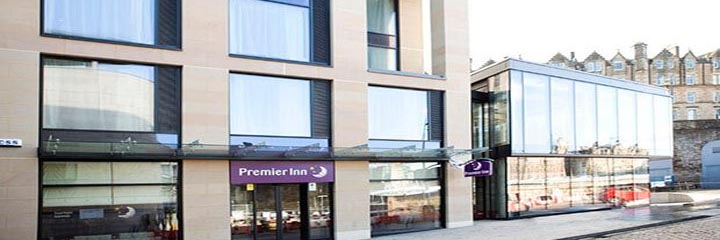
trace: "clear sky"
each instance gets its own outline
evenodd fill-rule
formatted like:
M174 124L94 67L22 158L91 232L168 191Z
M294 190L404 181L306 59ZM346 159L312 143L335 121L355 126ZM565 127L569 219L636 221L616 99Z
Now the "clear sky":
M648 46L648 54L651 58L664 48L674 49L678 45L682 56L690 48L697 56L720 48L720 31L717 30L720 23L720 0L597 0L593 1L581 0L469 0L470 51L474 70L489 59L499 60L509 57L544 63L559 51L567 56L574 50L578 59L582 60L594 50L607 58L611 58L618 50L626 57L630 58L634 56L633 45L638 42L645 42Z

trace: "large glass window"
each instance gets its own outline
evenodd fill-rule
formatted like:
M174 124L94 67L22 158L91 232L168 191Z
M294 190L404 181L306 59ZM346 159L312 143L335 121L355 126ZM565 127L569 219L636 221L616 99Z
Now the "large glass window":
M670 156L672 155L673 146L672 145L672 133L673 129L671 107L670 98L666 97L657 96L653 96L654 105L655 133L655 155Z
M511 81L510 91L511 123L511 143L512 152L521 153L525 151L524 146L524 122L523 111L524 109L523 104L524 100L523 87L522 73L517 71L511 71L510 81Z
M509 75L507 71L491 78L491 104L493 116L492 117L493 121L491 125L491 129L493 138L491 142L491 146L496 146L507 145L509 142L509 105L508 93Z
M244 55L300 61L306 62L310 61L310 13L308 1L274 1L252 0L230 0L229 39L230 53Z
M370 163L369 167L370 181L370 210L371 232L372 236L439 228L441 227L441 209L442 199L441 195L442 186L440 176L441 164L437 162L394 162L390 163Z
M639 93L637 95L637 125L638 133L637 131L638 141L637 148L638 153L646 153L654 152L654 140L655 136L653 100L652 99L652 95Z
M395 0L367 0L367 16L368 20L367 29L370 32L391 35L395 35L397 31L396 30L397 17L395 4Z
M614 88L602 86L597 86L597 101L598 143L599 146L610 147L616 144L618 140L618 135L617 90Z
M597 124L596 101L596 92L595 85L586 83L576 82L575 85L575 116L576 142L578 150L585 153L590 153L590 149L597 144Z
M574 89L573 82L569 80L557 78L551 78L551 112L552 137L553 153L566 154L575 151L575 137L574 114Z
M656 138L654 130L662 119L657 119L655 108L664 107L670 108L670 97L648 94L620 88L518 71L510 71L510 95L511 141L513 153L545 153L568 154L613 155L641 155L654 154L656 141L665 141ZM492 88L494 82L502 79L503 72L487 79L495 103L504 103L505 88L501 87ZM507 111L495 105L492 126L505 123ZM495 138L504 134L494 131ZM653 101L653 98L660 98L660 101ZM672 135L667 133L665 139Z
M397 70L397 49L378 47L374 47L368 46L368 67L371 69Z
M230 74L230 133L241 135L290 136L311 137L310 81L283 78L241 74Z
M624 90L618 90L618 102L619 106L618 117L618 134L619 144L623 146L623 149L631 148L637 144L637 120L636 116L637 112L637 108L635 92Z
M42 206L40 230L40 239L178 239L179 224L177 198L178 171L177 163L169 162L46 162L42 163Z
M156 0L44 0L44 33L93 38L147 44L155 44L155 25L156 18L155 14Z
M428 108L428 92L424 91L381 87L369 87L368 91L369 107L369 139L376 139L399 140L428 140L429 135Z
M511 216L523 216L548 214L571 211L596 209L616 205L649 204L648 173L647 159L629 158L553 158L531 157L509 157L508 161L508 204L507 209Z
M367 0L367 20L368 42L368 67L371 69L398 70L397 61L398 54L397 41L397 12L394 0Z
M532 153L551 153L550 132L550 114L549 110L550 104L549 77L535 74L524 73L524 100L524 119L528 120L533 119L529 121L525 121L524 129L525 151Z
M43 65L43 127L47 129L103 130L110 131L128 131L149 132L155 129L154 109L155 67L145 65L110 63L94 61L48 58L44 58Z

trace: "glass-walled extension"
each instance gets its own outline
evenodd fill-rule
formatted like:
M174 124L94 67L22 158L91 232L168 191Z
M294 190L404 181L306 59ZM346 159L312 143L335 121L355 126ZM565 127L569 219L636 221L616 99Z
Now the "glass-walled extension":
M667 90L649 85L538 64L509 59L472 73L473 95L472 110L473 148L490 147L490 153L476 154L474 158L487 157L494 159L493 176L473 178L475 219L500 219L617 207L650 204L649 167L652 160L667 158L673 156L671 98Z
M672 156L672 139L671 100L670 96L647 93L642 91L605 85L601 82L595 83L520 71L511 70L511 83L510 103L512 111L510 122L512 135L512 153L527 154L568 154L591 155L641 155Z

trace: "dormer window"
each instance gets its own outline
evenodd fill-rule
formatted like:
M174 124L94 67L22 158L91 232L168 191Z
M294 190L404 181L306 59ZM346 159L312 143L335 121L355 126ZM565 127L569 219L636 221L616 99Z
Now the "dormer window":
M624 69L624 63L621 61L615 61L613 64L613 70L616 71L623 71Z
M685 65L687 69L694 69L695 65L695 61L693 60L686 60Z
M655 63L656 69L663 69L664 67L664 61L662 60L656 60Z

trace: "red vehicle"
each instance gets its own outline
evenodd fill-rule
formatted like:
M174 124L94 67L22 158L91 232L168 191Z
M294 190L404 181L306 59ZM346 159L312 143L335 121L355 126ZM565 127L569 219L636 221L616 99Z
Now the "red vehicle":
M613 187L608 187L602 192L601 192L599 197L601 201L614 204L614 205L618 206L626 204L626 203L641 200L649 200L650 196L650 191L648 188L639 186L615 186Z

